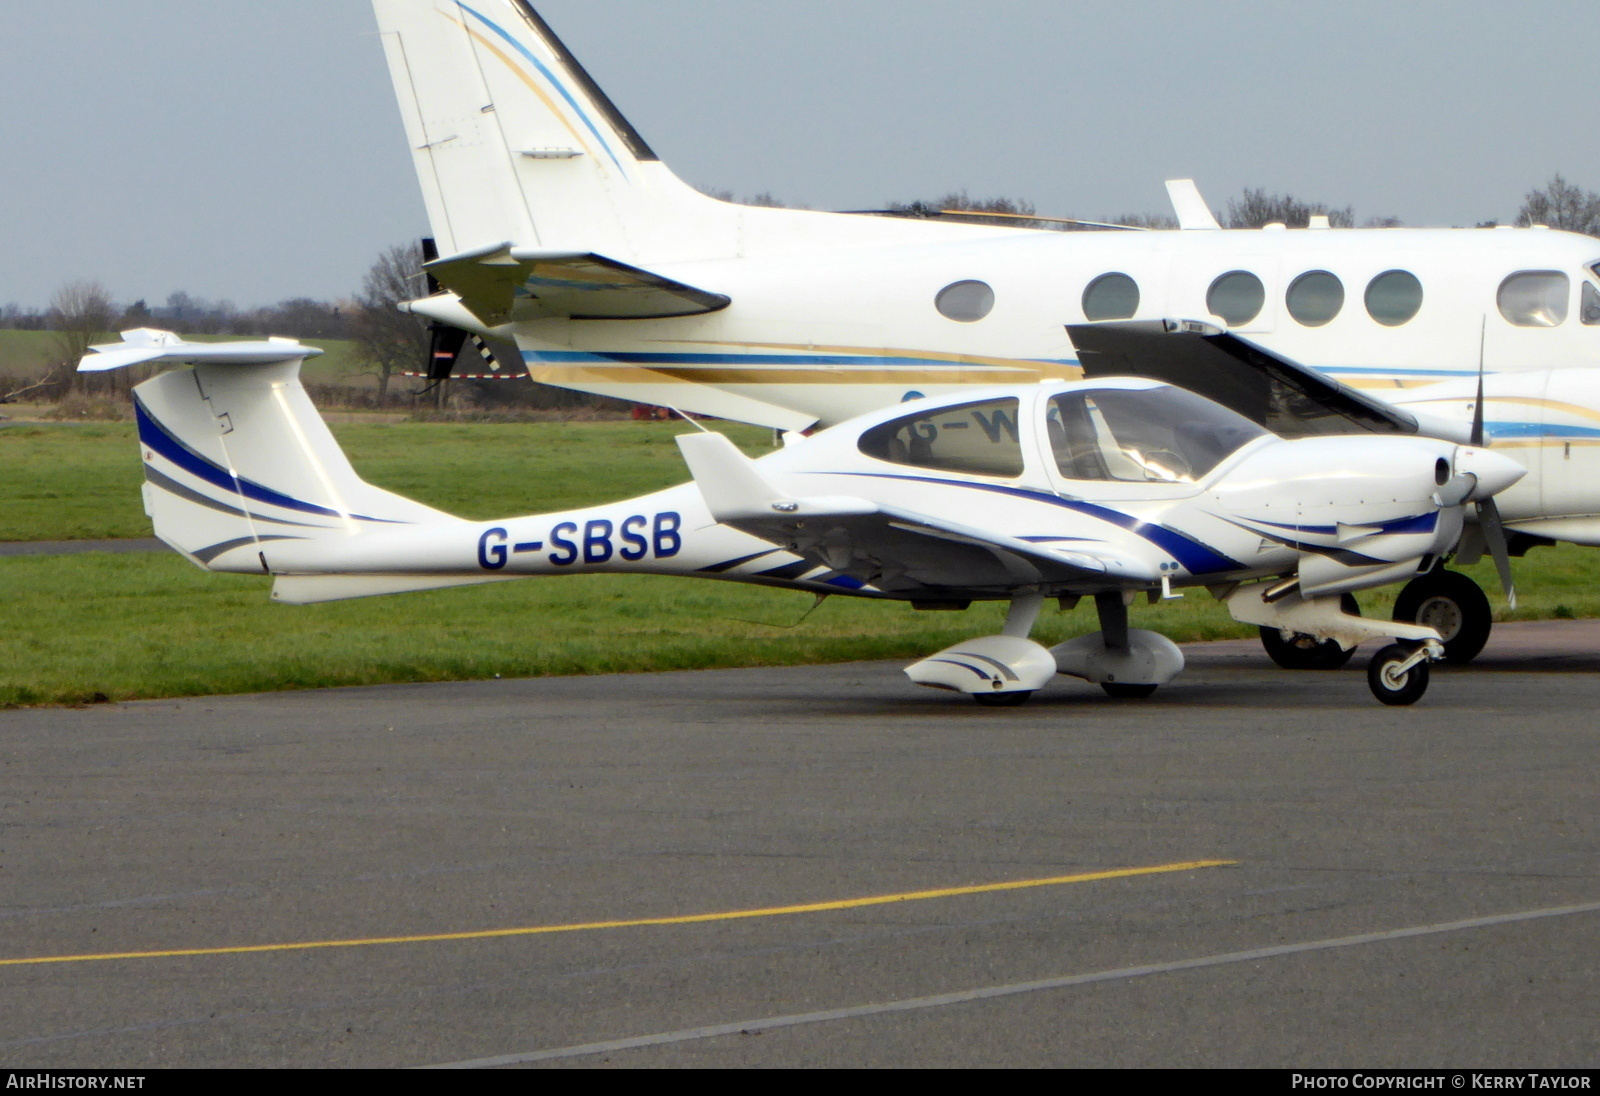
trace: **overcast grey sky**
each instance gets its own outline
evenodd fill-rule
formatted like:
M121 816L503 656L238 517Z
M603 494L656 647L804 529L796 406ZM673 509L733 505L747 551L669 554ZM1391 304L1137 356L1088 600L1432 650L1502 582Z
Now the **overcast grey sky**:
M541 0L536 5L665 161L691 184L827 208L861 208L964 188L973 195L1026 197L1045 213L1084 216L1166 210L1162 179L1192 175L1214 206L1253 185L1420 224L1463 224L1515 215L1523 194L1558 169L1587 189L1600 190L1600 7L1590 2L1348 2L972 0ZM251 306L297 295L334 298L351 292L378 249L425 233L425 220L367 0L75 0L70 4L0 0L0 300L41 305L64 279L100 278L119 300L162 300L174 289Z

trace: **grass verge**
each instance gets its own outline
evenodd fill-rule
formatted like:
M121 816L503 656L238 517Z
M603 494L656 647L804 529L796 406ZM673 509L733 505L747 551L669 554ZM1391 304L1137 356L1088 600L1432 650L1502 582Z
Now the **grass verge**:
M573 576L300 607L271 603L266 578L206 574L174 555L90 555L0 558L6 612L0 620L0 707L409 682L815 663L880 658L914 659L967 637L999 631L1001 606L981 604L964 613L919 613L902 604L834 597L794 628L812 599L801 593L713 581L642 576ZM1516 564L1524 602L1515 619L1600 615L1600 552L1558 547ZM1252 636L1202 591L1176 602L1134 608L1134 623L1185 641ZM1069 613L1046 612L1034 637L1049 645L1097 627L1086 603ZM1366 616L1386 616L1393 592L1362 597ZM1492 569L1479 565L1468 572L1492 589Z

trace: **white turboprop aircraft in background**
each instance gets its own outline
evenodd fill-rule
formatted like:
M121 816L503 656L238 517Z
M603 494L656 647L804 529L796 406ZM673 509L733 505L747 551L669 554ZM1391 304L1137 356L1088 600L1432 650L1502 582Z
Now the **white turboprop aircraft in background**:
M917 395L941 395L972 386L1076 378L1078 361L1062 325L1111 319L1208 318L1282 356L1360 386L1391 390L1476 374L1483 316L1491 321L1482 350L1487 372L1600 366L1600 240L1541 229L1220 229L1191 183L1169 183L1182 230L1061 232L732 204L697 193L661 163L525 0L373 0L439 257L429 267L445 291L411 305L415 312L473 332L514 341L536 381L792 430L831 423Z
M1398 638L1368 665L1369 687L1386 704L1409 704L1426 690L1429 661L1444 654L1439 632L1423 625L1365 619L1341 612L1341 595L1423 571L1459 541L1467 506L1483 507L1526 473L1516 462L1482 448L1403 434L1416 426L1351 390L1275 372L1272 406L1234 399L1285 433L1356 433L1287 439L1218 402L1155 379L1116 377L970 390L872 412L753 461L719 433L685 434L678 439L694 482L638 498L582 510L471 523L362 482L312 405L298 377L303 358L320 352L292 341L190 344L166 332L139 330L86 356L79 368L99 370L153 362L180 366L134 389L145 478L144 501L157 535L203 569L274 576L273 597L303 603L549 575L604 572L672 574L958 609L980 599L1011 602L1003 632L953 645L907 668L911 680L999 704L1020 703L1060 672L1100 683L1112 696L1146 696L1183 669L1183 655L1168 638L1128 626L1127 605L1141 593L1155 601L1183 587L1206 587L1241 620L1351 647L1367 638ZM1101 630L1048 649L1029 638L1044 601L1094 598Z
M1553 539L1600 545L1600 392L1583 371L1600 364L1600 239L1544 229L1332 229L1316 219L1309 230L1221 230L1191 181L1167 184L1181 228L1174 231L1056 231L736 205L693 191L662 163L525 0L373 0L438 252L429 269L443 289L408 308L443 325L516 344L529 375L544 383L799 432L907 400L953 396L977 386L1077 379L1082 371L1067 325L1199 316L1269 352L1410 407L1465 422L1479 413L1478 376L1491 406L1483 437L1496 447L1512 446L1533 473L1504 504L1512 552ZM1489 635L1489 602L1467 577L1440 569L1402 591L1400 610L1446 629L1454 660L1469 660ZM1272 649L1288 665L1323 665L1330 652L1307 645Z

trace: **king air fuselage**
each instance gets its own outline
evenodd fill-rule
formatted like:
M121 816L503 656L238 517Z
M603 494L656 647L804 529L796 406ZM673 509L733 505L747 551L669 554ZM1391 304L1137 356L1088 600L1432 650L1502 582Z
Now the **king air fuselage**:
M1168 183L1179 231L1063 231L752 206L719 201L685 185L652 151L526 0L373 0L438 254L444 293L413 304L415 311L451 325L515 341L534 380L792 430L833 423L920 394L1079 375L1064 325L1092 320L1174 318L1217 322L1293 360L1361 385L1396 388L1476 373L1481 330L1488 372L1600 366L1600 240L1546 229L1220 229L1191 181ZM662 293L633 294L652 278L675 282ZM1506 283L1524 271L1555 275L1542 283Z
M748 206L720 201L688 187L664 165L525 0L373 0L440 260L431 267L444 289L408 307L441 323L514 342L532 379L554 385L794 431L832 424L892 404L984 386L1076 379L1080 373L1065 325L1102 320L1173 318L1217 323L1291 360L1397 400L1430 385L1473 382L1480 367L1493 377L1582 372L1600 364L1600 239L1545 229L1220 229L1192 182L1168 183L1181 229L1166 231L1056 231L923 219ZM1565 479L1600 483L1600 405L1564 398L1553 382L1521 391L1487 415L1491 441L1522 437L1531 449L1559 446ZM1539 500L1538 472L1506 498L1507 515L1554 517ZM1434 412L1471 418L1471 409L1453 389ZM1584 514L1600 514L1600 498L1575 501Z
M1207 318L1281 354L1358 387L1391 391L1476 375L1480 356L1488 373L1600 366L1600 239L1541 229L1210 230L1135 232L995 231L970 226L739 207L752 242L741 257L640 263L662 274L731 298L721 311L666 319L590 320L553 319L507 325L535 380L717 413L719 392L750 401L736 417L784 428L829 424L884 405L973 385L1076 378L1080 373L1063 325L1099 319ZM982 285L958 290L976 298L965 313L937 305L941 292L967 281ZM803 246L808 230L825 225L838 243L814 249ZM1543 296L1519 311L1518 276Z

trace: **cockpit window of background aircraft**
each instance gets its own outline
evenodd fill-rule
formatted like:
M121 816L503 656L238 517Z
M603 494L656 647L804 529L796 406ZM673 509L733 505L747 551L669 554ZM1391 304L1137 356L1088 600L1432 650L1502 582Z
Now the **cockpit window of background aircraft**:
M1502 316L1513 325L1521 327L1557 327L1566 319L1570 292L1570 279L1561 271L1539 271L1520 271L1509 276L1502 282L1497 295L1497 303Z

